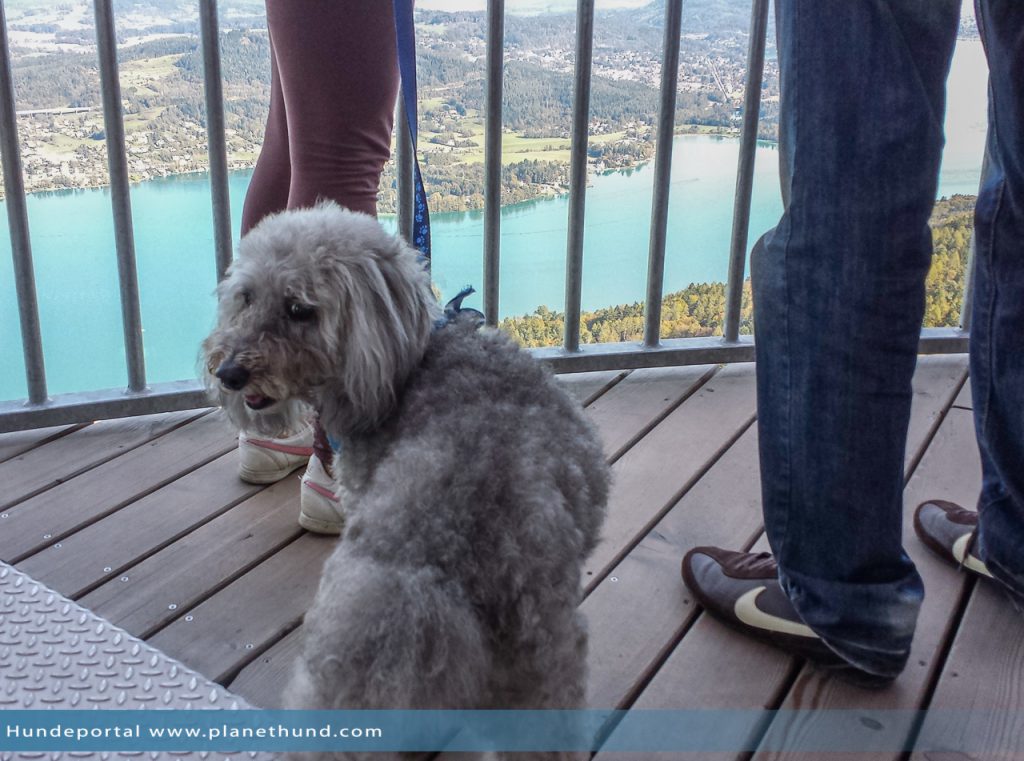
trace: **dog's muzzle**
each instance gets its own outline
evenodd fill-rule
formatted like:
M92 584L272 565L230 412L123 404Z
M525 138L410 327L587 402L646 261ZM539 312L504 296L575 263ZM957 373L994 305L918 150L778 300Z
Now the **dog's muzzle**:
M251 373L247 368L230 359L224 361L213 374L218 378L225 389L232 391L240 391L248 385L251 380ZM251 409L257 411L266 409L274 404L276 400L258 393L249 393L244 395L245 404Z
M224 387L230 390L237 391L241 390L249 382L250 376L249 370L235 362L233 359L227 359L217 369L214 374L221 382Z

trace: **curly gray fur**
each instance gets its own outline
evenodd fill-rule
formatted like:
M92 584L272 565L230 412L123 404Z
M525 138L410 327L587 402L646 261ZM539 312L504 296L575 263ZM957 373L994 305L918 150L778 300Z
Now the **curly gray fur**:
M296 402L317 408L328 434L343 441L335 469L348 523L341 541L325 565L319 591L306 619L304 650L285 694L288 708L568 708L582 705L585 691L586 624L576 608L581 599L581 563L596 545L608 495L608 470L598 440L578 405L559 389L550 374L502 333L458 321L433 331L439 311L415 253L399 239L387 236L372 219L327 205L268 218L242 241L240 256L220 290L220 324L204 345L211 373L227 357L249 364L257 393L280 400L267 421L234 398L243 395L210 386L237 422L265 429L287 424ZM315 308L318 319L290 325L282 305L296 299Z

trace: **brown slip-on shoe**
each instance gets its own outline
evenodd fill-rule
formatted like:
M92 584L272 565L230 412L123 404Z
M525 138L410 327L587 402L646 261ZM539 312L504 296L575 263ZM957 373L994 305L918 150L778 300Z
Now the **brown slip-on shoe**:
M687 586L708 613L737 631L833 671L843 679L862 686L878 687L890 684L893 678L874 675L854 667L831 650L800 618L778 580L777 564L769 553L736 552L714 547L698 547L687 553L682 562L682 576Z
M972 551L976 536L978 521L978 513L965 509L954 503L942 500L930 500L919 504L914 515L914 528L917 535L925 545L946 561L986 578L993 578L987 567Z

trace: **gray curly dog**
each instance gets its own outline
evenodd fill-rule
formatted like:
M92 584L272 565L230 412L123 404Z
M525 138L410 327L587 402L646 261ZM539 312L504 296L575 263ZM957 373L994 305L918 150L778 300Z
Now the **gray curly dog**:
M597 543L608 496L608 469L592 426L545 369L504 334L458 317L441 327L441 312L416 252L369 217L329 203L268 217L241 241L237 260L220 286L218 325L203 344L205 375L212 396L238 427L268 435L282 435L314 407L328 435L342 444L334 469L347 520L343 537L324 568L319 590L305 621L305 642L286 693L287 708L412 709L572 708L583 705L585 690L586 627L577 606L581 599L581 563Z

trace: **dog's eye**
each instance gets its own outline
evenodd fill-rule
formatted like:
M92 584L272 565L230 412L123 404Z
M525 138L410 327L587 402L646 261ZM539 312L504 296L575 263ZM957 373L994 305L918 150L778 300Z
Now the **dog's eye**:
M288 318L294 321L301 322L307 322L313 320L315 316L315 311L313 307L308 305L302 304L298 302L291 302L286 305L286 310Z
M251 306L252 302L252 295L250 291L246 290L241 293L244 306L247 307Z

